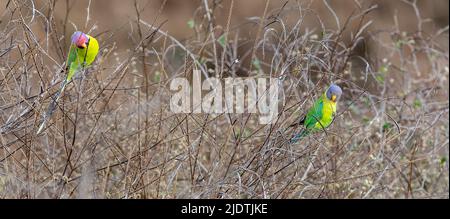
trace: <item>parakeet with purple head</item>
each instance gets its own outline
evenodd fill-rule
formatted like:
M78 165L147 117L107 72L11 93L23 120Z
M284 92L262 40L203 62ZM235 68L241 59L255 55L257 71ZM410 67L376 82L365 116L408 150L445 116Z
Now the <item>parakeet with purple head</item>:
M60 89L55 95L52 102L49 107L37 132L38 135L43 129L48 119L51 115L56 107L56 105L67 84L69 83L76 74L82 71L93 63L98 53L99 49L99 45L97 40L93 37L80 31L73 32L71 39L71 43L66 63L66 69L67 75L65 79L62 83Z
M304 119L295 125L299 124L303 124L305 129L301 132L295 135L290 141L291 143L295 143L305 136L312 132L323 130L329 126L332 122L334 118L337 109L336 105L342 94L342 90L337 84L332 84L324 93L319 99L315 101L314 105L309 110Z

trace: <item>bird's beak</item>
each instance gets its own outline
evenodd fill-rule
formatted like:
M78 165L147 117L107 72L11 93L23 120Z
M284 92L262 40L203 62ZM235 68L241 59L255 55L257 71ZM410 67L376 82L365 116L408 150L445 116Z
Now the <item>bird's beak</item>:
M332 95L331 98L332 101L335 102L336 102L336 95Z
M82 49L83 48L86 48L87 47L86 43L85 43L81 44Z

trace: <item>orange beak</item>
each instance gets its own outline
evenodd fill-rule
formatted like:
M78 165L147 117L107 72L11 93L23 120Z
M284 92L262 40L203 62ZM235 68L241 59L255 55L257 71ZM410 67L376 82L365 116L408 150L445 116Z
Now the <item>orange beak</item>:
M332 95L331 98L332 101L335 102L336 102L336 95Z

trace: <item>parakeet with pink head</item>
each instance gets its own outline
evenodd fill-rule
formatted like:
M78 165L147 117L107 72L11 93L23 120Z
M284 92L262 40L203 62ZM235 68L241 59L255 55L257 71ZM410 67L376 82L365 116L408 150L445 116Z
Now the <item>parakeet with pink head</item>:
M66 69L67 75L65 79L62 83L60 89L55 95L52 102L49 107L37 132L38 135L43 129L48 119L51 115L56 107L56 105L67 84L69 83L76 74L82 71L93 63L99 51L99 45L97 40L93 37L80 31L73 32L71 39L71 43L66 63Z

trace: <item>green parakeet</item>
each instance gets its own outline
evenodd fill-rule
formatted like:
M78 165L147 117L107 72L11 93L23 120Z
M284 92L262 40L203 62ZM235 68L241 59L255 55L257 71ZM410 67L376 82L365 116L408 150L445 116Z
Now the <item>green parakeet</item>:
M301 133L295 134L293 138L290 141L291 143L295 143L303 137L307 135L312 132L325 129L330 125L334 118L336 111L336 104L342 94L342 90L337 84L332 84L326 91L319 99L315 101L314 105L308 110L307 114L303 120L297 124L303 124L305 128Z
M67 59L66 66L66 70L67 74L66 79L62 82L60 90L52 97L53 100L44 116L41 124L37 132L38 135L43 129L48 119L52 114L60 97L64 90L66 86L76 74L92 64L95 59L97 55L99 50L99 46L98 42L95 38L80 31L76 31L71 38L71 43Z

